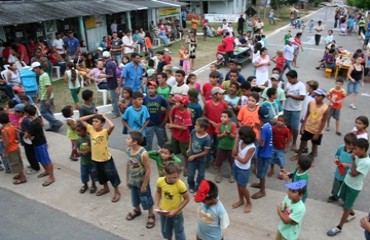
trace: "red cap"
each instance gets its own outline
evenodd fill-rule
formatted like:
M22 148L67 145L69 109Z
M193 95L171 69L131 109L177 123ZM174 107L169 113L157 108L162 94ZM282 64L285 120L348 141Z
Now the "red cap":
M203 202L206 198L207 197L210 190L210 185L207 180L203 179L200 184L198 188L198 190L194 197L194 201L197 203Z
M13 90L19 92L24 92L24 89L21 87L16 85L16 86L13 87Z
M189 100L187 96L175 95L174 97L174 101L175 100L179 102L185 106L187 106L189 104Z
M158 87L157 83L154 81L149 81L147 84L147 86L154 86L156 89Z

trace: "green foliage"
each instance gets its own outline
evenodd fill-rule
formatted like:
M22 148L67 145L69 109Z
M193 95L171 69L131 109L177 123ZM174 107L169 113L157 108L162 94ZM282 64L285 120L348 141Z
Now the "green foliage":
M368 0L349 0L347 1L349 5L359 8L366 10L370 9L370 1Z

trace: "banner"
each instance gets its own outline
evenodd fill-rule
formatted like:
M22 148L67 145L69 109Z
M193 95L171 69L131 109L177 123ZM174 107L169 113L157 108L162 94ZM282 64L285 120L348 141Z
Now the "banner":
M240 16L240 14L205 14L205 18L210 22L222 22L223 19L226 19L227 22L238 22L238 20Z
M180 8L172 7L174 8L163 8L159 9L159 16L160 18L167 17L175 15L179 15L180 13Z

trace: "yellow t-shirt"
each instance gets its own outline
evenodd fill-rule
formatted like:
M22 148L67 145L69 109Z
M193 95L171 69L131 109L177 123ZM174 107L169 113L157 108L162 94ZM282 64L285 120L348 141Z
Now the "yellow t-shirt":
M103 129L97 133L91 124L87 126L87 131L90 135L91 139L91 157L93 161L100 162L105 162L111 159L111 154L108 147L108 134L107 129Z
M176 183L172 184L168 184L165 179L165 177L159 177L157 181L157 187L161 190L161 194L160 209L170 211L178 208L182 202L183 200L182 194L186 193L187 192L187 188L185 184L182 180L178 180Z

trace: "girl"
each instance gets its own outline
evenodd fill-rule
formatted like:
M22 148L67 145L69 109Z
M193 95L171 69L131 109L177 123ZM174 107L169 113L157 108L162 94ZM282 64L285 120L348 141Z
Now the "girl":
M364 68L362 64L364 60L362 57L357 57L353 65L351 65L348 71L347 76L349 80L347 87L347 89L348 95L352 95L350 107L351 108L355 110L357 109L355 105L355 104L357 100L357 93L358 95L360 89L360 85L364 87Z
M78 159L77 148L77 143L78 135L76 131L76 121L73 117L74 113L72 106L68 105L62 109L62 114L65 119L66 117L67 129L67 136L70 140L71 141L72 149L70 157L70 160L75 161L79 160Z
M251 91L253 92L260 93L265 89L266 83L265 86L259 86L257 85L257 81L256 77L252 76L249 76L247 79L248 83L249 81L251 85Z
M196 74L190 73L187 78L186 81L186 83L189 87L189 89L193 89L193 88L199 91L200 91L201 87L201 85L200 84L196 82L197 78Z
M299 53L299 50L300 48L303 53L303 48L301 43L301 39L302 33L301 32L297 33L294 40L295 40L295 43L294 44L298 46L298 47L294 49L293 63L292 61L292 63L294 67L298 68L297 62L297 58Z
M282 50L278 50L276 53L276 55L270 60L272 61L276 64L275 67L276 68L277 68L281 71L285 70L284 69L285 64L286 60L284 56L284 52Z
M124 67L129 63L130 63L131 60L129 56L128 55L124 55L122 59L122 63L119 64L119 66L123 72Z
M355 119L355 126L352 130L352 131L356 136L359 140L361 138L368 139L368 135L367 128L369 125L369 121L367 117L365 116L360 116Z
M240 87L238 83L234 82L232 82L229 87L228 94L224 96L224 99L227 103L229 107L232 111L233 115L231 119L233 122L237 122L236 119L236 115L238 114L239 108L240 96L238 96L239 91Z
M240 124L238 125L243 126L248 126L252 128L254 130L256 138L259 139L260 121L259 115L258 114L259 106L257 106L257 104L259 100L259 94L255 92L252 92L248 98L248 102L247 105L241 107L238 114L237 119L238 120Z
M148 52L149 52L151 57L154 57L154 53L152 45L152 40L151 36L149 32L147 32L146 31L144 40L145 44L145 47Z
M190 73L191 65L192 67L190 60L190 55L188 50L186 49L185 48L183 55L183 69L187 75L188 74Z
M246 201L244 212L249 213L252 209L252 205L249 192L247 186L249 179L251 160L256 150L255 142L256 138L255 134L252 128L248 126L242 126L239 130L238 138L235 142L232 154L235 160L234 159L233 171L235 179L237 183L237 187L239 199L238 201L232 204L233 209L243 205Z
M122 114L124 113L127 108L127 107L131 106L132 102L132 97L133 91L131 87L124 87L118 103L118 106Z
M203 111L201 106L198 101L199 101L198 95L199 97L199 91L193 88L188 91L188 97L190 102L187 107L191 112L192 126L190 127L190 131L192 131L194 129L196 121L198 118L202 117L202 115Z
M183 64L184 58L185 48L184 44L181 44L179 50L179 65L181 69L183 68Z
M74 65L72 62L68 62L67 65L67 69L65 72L64 76L64 80L65 84L68 84L68 87L72 96L74 102L76 106L76 110L80 108L78 95L80 91L81 86L80 82L79 73L74 67Z
M194 63L196 56L197 41L195 32L194 31L190 31L189 33L189 36L184 43L189 44L189 51L191 64L189 65L191 66L191 70L194 70L195 63Z
M265 86L267 81L269 80L268 71L268 66L270 66L270 58L267 53L267 49L265 48L261 48L260 51L260 56L255 59L254 65L256 68L256 74L255 74L257 82L258 87L260 87Z

